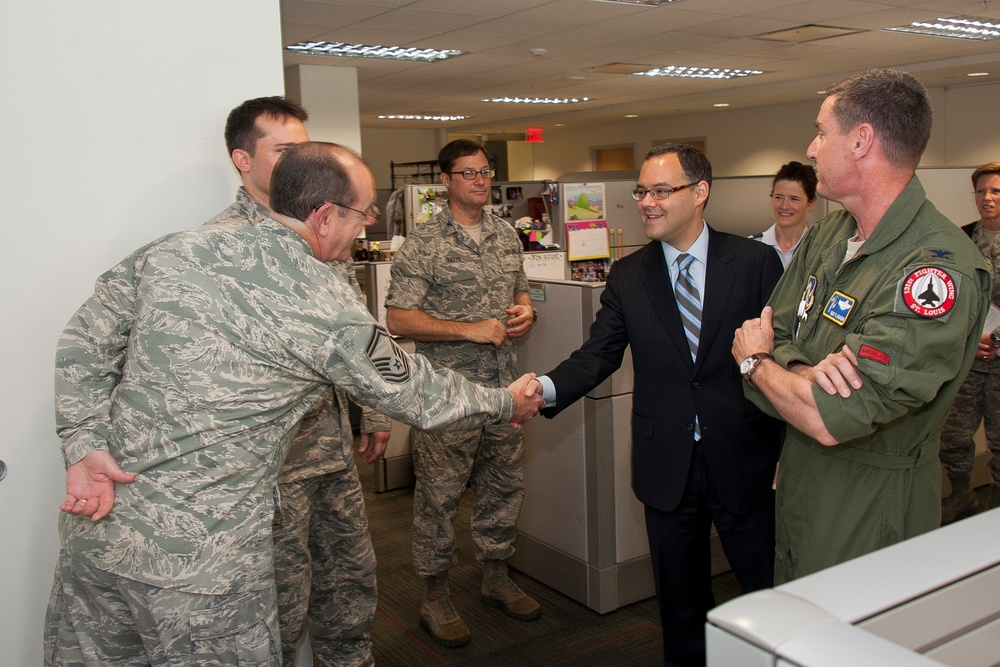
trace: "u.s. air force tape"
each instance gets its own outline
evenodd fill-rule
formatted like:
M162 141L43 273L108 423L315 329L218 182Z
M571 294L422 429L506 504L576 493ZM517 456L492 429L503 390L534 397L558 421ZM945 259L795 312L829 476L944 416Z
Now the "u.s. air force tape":
M401 383L410 379L410 371L409 360L406 354L383 327L376 325L373 329L372 335L366 347L366 354L380 375L388 382Z

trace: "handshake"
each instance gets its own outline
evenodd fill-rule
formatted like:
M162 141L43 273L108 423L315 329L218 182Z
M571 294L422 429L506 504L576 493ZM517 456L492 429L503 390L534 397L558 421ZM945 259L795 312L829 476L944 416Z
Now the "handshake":
M509 423L515 428L519 428L536 415L545 405L545 401L542 395L542 387L534 373L526 373L511 384L507 388L514 398L515 404L514 413Z

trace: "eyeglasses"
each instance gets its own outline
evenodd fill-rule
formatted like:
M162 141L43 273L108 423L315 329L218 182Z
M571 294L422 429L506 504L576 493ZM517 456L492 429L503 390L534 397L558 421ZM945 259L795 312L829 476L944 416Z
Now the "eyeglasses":
M381 219L382 215L377 206L373 205L370 207L369 211L362 211L337 202L327 201L326 203L344 208L351 211L361 214L366 219L371 217L372 223L374 223Z
M474 180L478 174L487 180L493 178L495 175L495 170L486 168L480 170L466 169L459 172L443 172L452 175L461 174L465 180Z
M637 201L642 201L648 193L653 199L658 201L668 199L670 195L678 191L697 185L701 181L674 187L661 187L649 189L638 187L632 190L632 197Z

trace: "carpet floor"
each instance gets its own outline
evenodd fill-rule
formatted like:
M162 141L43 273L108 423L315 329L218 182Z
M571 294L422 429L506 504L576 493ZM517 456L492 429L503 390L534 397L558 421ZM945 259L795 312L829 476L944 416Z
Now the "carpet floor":
M512 568L511 576L522 589L540 603L544 613L536 621L524 622L509 618L499 610L483 606L480 601L481 565L474 559L469 527L473 491L468 490L463 498L455 527L460 563L450 571L450 584L454 606L473 633L470 645L453 649L436 644L420 625L418 613L422 597L422 586L411 565L412 486L375 494L371 468L358 459L378 568L379 603L373 630L373 653L378 667L459 666L519 667L572 665L576 667L617 665L633 667L662 665L662 649L658 615L653 598L644 600L602 615ZM715 576L713 586L718 604L742 593L732 572Z

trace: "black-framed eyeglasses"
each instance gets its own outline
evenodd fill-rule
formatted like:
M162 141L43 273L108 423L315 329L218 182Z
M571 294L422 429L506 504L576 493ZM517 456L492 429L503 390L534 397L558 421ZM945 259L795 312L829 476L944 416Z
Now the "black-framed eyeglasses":
M637 201L642 201L648 193L653 199L658 201L668 199L670 195L678 191L697 185L700 181L673 187L660 187L649 189L638 187L632 190L632 197Z
M373 223L381 219L382 214L377 206L373 205L370 207L369 211L363 211L337 202L327 201L326 203L344 208L345 209L358 213L365 218L371 218ZM319 206L315 207L319 209Z
M485 168L480 170L466 169L462 171L444 172L450 175L456 175L460 174L466 180L474 180L478 174L485 179L492 179L495 175L495 170L493 169Z

